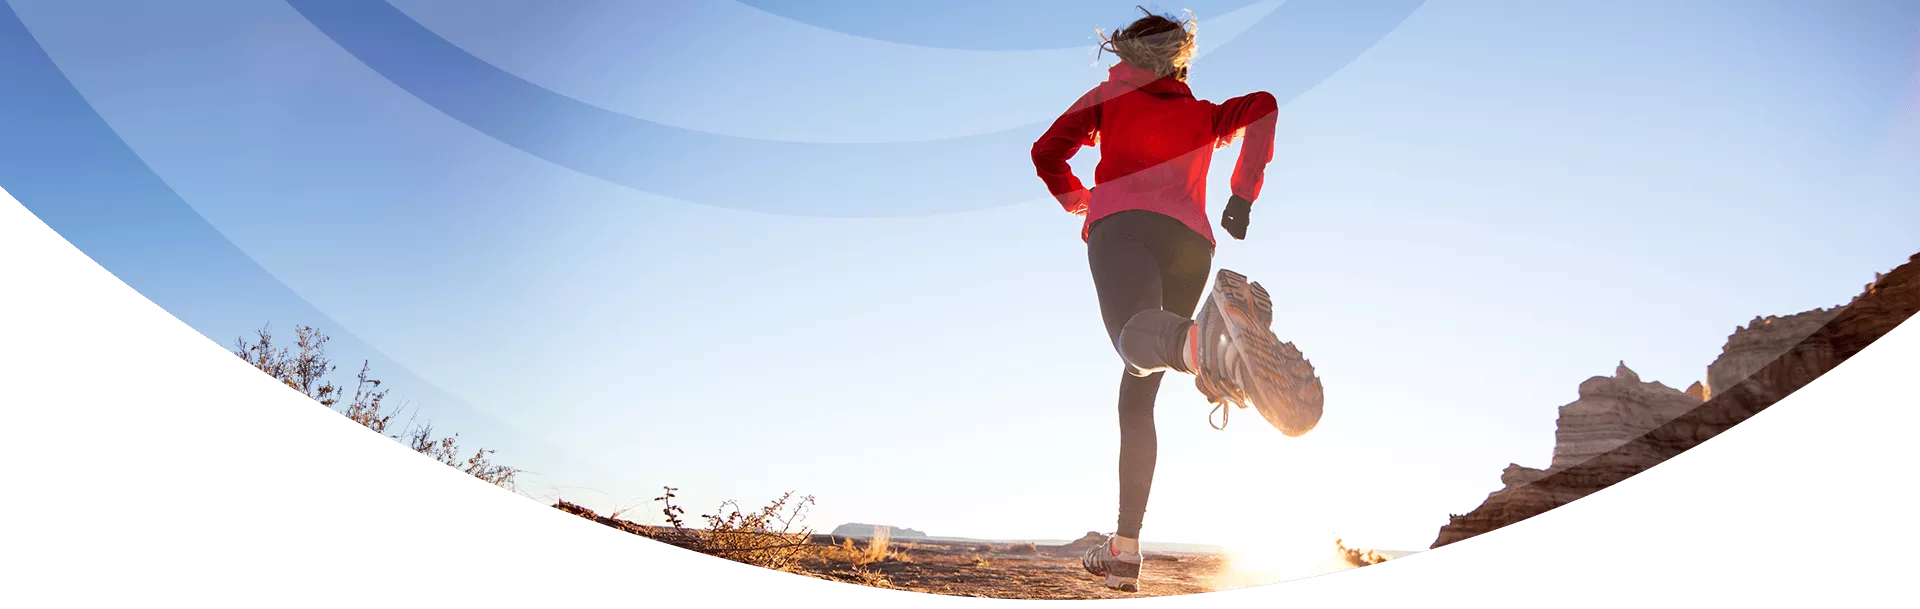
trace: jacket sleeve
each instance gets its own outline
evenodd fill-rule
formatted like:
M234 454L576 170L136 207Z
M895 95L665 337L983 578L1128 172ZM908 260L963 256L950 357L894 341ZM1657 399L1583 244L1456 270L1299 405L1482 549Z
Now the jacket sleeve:
M1057 118L1032 147L1031 154L1038 175L1051 193L1069 213L1084 214L1090 194L1073 172L1068 162L1082 147L1093 146L1098 142L1101 106L1100 89L1096 87L1076 101L1064 114Z
M1277 109L1276 99L1268 92L1257 92L1231 99L1215 108L1213 118L1214 135L1219 142L1226 143L1237 137L1243 140L1238 160L1231 178L1232 193L1250 202L1256 200L1263 184L1265 171L1272 158Z

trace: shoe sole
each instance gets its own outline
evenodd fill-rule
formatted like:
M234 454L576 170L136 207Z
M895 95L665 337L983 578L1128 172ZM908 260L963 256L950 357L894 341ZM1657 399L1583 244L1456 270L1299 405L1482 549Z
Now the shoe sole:
M1138 591L1137 578L1124 578L1111 575L1107 575L1105 579L1104 584L1107 588L1124 592L1133 593Z
M1322 413L1324 398L1323 388L1311 364L1293 343L1280 341L1270 330L1273 305L1269 293L1258 283L1249 282L1244 275L1225 269L1219 269L1211 297L1226 315L1226 329L1235 345L1241 346L1242 361L1250 363L1251 391L1254 406L1268 422L1290 438L1303 435L1316 427Z

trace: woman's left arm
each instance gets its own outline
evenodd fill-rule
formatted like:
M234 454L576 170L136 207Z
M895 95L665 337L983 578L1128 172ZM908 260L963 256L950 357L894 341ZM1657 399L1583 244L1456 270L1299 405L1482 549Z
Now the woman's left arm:
M1086 214L1090 193L1073 173L1068 161L1083 147L1095 145L1098 139L1101 106L1100 89L1096 87L1076 101L1066 113L1056 119L1049 128L1033 145L1031 153L1037 173L1052 194L1065 210L1076 215Z

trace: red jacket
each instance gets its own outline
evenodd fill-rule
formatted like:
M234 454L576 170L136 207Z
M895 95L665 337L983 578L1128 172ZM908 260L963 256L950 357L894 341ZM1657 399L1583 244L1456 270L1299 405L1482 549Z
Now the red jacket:
M1232 193L1252 202L1258 197L1267 163L1271 160L1277 103L1272 95L1260 91L1218 104L1194 98L1187 84L1171 77L1157 78L1153 73L1122 62L1110 68L1110 78L1081 97L1033 145L1032 156L1039 177L1067 211L1084 216L1083 241L1093 221L1124 210L1148 210L1171 216L1213 241L1213 235L1206 208L1206 178L1213 151L1243 137L1239 159L1231 179ZM1084 146L1100 146L1101 157L1095 172L1096 186L1089 191L1073 173L1067 161Z

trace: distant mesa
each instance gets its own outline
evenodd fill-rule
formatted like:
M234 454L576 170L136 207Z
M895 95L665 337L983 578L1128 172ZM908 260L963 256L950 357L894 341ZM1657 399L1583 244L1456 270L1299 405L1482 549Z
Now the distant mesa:
M1642 472L1727 430L1816 379L1920 311L1920 253L1889 273L1875 273L1875 280L1844 307L1815 309L1794 315L1757 317L1730 335L1720 356L1706 368L1706 378L1681 392L1656 382L1644 382L1622 361L1611 376L1595 376L1578 385L1578 399L1559 408L1554 452L1546 470L1511 464L1500 474L1503 487L1489 495L1482 505L1466 514L1451 515L1432 547L1439 547L1495 530L1578 499Z
M879 530L885 530L889 539L923 539L929 536L925 533L915 529L895 527L890 525L880 525L857 523L848 523L835 528L831 534L836 537L859 538L873 538Z
M1147 560L1174 562L1180 561L1182 556L1216 555L1226 552L1225 548L1215 546L1194 544L1143 542L1142 549ZM1038 550L1042 554L1059 557L1079 557L1089 549L1104 543L1107 538L1105 534L1090 531L1078 539L1063 544L1039 546Z
M1048 554L1077 556L1089 549L1105 542L1106 536L1098 532L1089 532L1078 539L1059 546L1051 546L1047 548Z

